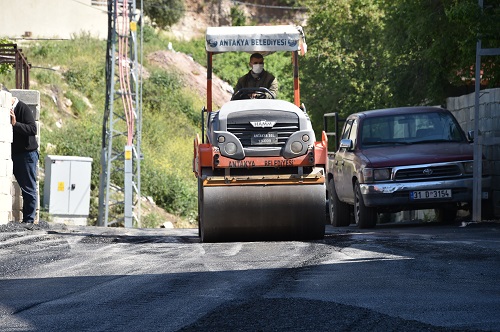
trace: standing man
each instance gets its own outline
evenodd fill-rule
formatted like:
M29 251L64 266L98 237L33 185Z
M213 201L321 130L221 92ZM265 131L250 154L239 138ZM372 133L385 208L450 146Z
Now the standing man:
M22 223L23 227L29 230L33 230L38 200L37 185L37 168L39 156L38 149L38 144L35 136L37 133L36 123L31 110L26 104L14 97L12 99L12 106L10 111L11 123L13 127L12 157L13 165L13 173L22 191L23 203L23 219Z
M253 53L250 57L249 67L250 65L250 71L239 79L236 86L234 90L235 94L239 90L243 88L254 88L263 87L268 89L272 93L272 97L276 98L278 89L278 82L274 75L265 70L264 69L264 57L259 53ZM252 95L251 98L255 98L255 95ZM271 98L271 96L266 96L267 98Z

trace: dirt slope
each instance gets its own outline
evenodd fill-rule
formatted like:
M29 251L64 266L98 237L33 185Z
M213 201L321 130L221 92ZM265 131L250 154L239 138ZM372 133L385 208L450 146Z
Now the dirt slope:
M161 51L157 51L148 55L148 60L153 64L170 71L174 71L180 74L185 84L198 94L206 101L206 68L196 62L189 56L183 53L174 51L163 50ZM214 75L212 80L213 96L213 103L216 107L220 107L225 103L230 100L232 88L230 85Z

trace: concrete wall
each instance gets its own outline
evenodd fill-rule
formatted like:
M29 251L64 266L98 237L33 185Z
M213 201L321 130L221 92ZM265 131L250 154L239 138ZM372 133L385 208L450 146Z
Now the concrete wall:
M69 39L74 34L80 34L81 32L90 33L92 37L103 39L107 39L107 8L105 0L98 1L86 0L70 1L72 0L16 0L12 1L2 0L0 6L0 37L18 38L22 36L36 38L60 38Z
M488 160L493 174L492 185L494 189L493 196L493 200L495 208L495 215L500 217L500 88L494 89L481 90L480 94L479 121L479 128L483 137L482 151ZM447 108L452 112L466 132L474 129L474 115L475 93L447 99Z
M11 221L22 221L22 198L21 191L13 174L11 155L12 132L12 128L10 120L10 112L11 98L16 97L28 105L32 111L37 124L37 140L40 146L40 126L39 122L40 112L40 95L39 91L31 90L14 90L9 93L4 91L0 91L0 224L5 224ZM38 222L40 201L38 204L35 222Z
M4 91L0 91L0 224L5 224L12 220L12 200L11 185L13 176L12 175L11 144L12 142L12 128L10 118L11 94Z

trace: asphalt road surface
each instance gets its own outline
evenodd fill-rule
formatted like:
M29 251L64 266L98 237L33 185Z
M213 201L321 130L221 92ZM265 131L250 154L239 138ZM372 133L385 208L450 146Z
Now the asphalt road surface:
M43 223L37 230L27 231L10 224L0 226L0 331L480 331L500 331L500 223L459 224L446 226L430 223L422 225L384 225L371 230L359 230L353 226L334 229L328 225L325 240L304 242L199 243L196 229L130 229L66 226Z

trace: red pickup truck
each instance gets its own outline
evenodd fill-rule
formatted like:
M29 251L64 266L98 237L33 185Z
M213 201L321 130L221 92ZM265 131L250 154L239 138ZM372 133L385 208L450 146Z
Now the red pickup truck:
M330 221L333 226L346 226L350 224L352 215L359 228L370 228L375 227L379 213L391 213L406 210L434 209L438 222L449 223L455 221L458 209L471 209L473 197L473 147L472 140L466 136L451 112L440 107L403 107L368 111L352 114L344 120L339 120L336 113L325 114L325 125L327 116L334 116L336 120L335 127L338 128L338 121L345 121L341 134L337 139L338 147L335 152L329 154L326 168L328 180L327 196ZM491 196L489 166L483 161L482 200L488 202Z

